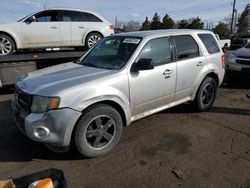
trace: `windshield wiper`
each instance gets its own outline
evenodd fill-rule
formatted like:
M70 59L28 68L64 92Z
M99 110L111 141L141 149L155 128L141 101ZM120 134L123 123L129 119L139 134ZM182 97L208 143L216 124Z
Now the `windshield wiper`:
M80 59L76 59L78 60L74 60L73 63L80 64L81 63Z
M93 64L89 63L85 63L81 65L92 67L99 68L101 68Z

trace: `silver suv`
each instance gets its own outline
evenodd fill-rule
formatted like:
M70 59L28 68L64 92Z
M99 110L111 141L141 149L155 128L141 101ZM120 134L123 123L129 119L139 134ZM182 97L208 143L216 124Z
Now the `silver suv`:
M136 32L115 35L107 37L102 40L77 61L59 65L30 73L17 80L15 95L12 102L12 107L15 119L20 130L32 140L44 143L52 149L67 150L72 142L81 154L87 157L94 157L106 154L112 150L121 138L123 127L128 125L132 122L166 109L186 102L191 101L200 112L210 109L215 99L217 88L222 82L224 75L224 56L213 33L208 31L198 30L160 30L156 31Z

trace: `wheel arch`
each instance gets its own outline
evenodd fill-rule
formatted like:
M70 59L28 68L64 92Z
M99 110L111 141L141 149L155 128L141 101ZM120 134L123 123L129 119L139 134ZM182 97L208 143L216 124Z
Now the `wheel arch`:
M200 87L200 86L205 78L208 77L210 77L214 79L217 85L218 88L219 84L219 78L218 74L217 74L214 72L210 72L206 74L204 74L206 75L202 77L202 80L201 78L198 84L197 84L194 90L192 98L192 102L196 97L197 93Z
M84 39L83 42L86 47L86 45L88 36L91 34L96 33L102 36L103 38L104 36L100 31L94 30L92 30L88 32L87 31L84 37L82 38Z
M116 102L111 100L102 100L104 101L99 101L92 104L87 107L83 110L82 111L82 115L79 117L74 126L70 136L70 144L72 145L74 141L73 140L74 135L73 137L74 133L75 135L75 130L77 126L76 126L80 120L81 118L85 113L88 109L96 105L101 104L105 104L110 106L117 110L118 112L121 116L123 123L124 128L126 125L127 127L127 118L125 112L119 103Z

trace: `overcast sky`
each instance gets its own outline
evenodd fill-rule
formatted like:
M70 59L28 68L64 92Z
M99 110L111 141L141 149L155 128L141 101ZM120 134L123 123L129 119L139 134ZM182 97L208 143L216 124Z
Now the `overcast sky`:
M115 17L117 17L119 21L127 21L134 20L143 22L147 15L150 19L156 11L162 18L167 13L175 20L179 20L185 18L197 17L197 16L201 17L203 21L208 22L212 21L215 22L222 20L230 15L232 11L232 4L233 0L1 0L0 5L0 23L4 23L13 22L31 13L44 9L44 5L46 8L55 7L59 7L76 8L94 11L99 13L108 20L113 23L115 22ZM240 12L244 9L247 3L250 3L250 0L237 0L236 9Z

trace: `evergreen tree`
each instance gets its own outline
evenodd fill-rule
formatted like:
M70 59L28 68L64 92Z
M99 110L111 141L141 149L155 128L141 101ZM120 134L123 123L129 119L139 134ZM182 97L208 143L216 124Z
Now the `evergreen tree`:
M244 11L242 13L238 21L239 25L238 23L238 33L243 34L250 34L250 4L246 4L248 5L246 6Z
M178 29L184 29L188 28L189 24L187 20L183 19L180 21L179 21L178 25Z
M214 29L214 33L218 34L220 36L224 36L229 34L229 30L228 25L222 22L219 22L218 26L217 24L216 27Z
M162 28L165 29L173 29L175 25L175 24L174 20L170 17L168 16L170 15L166 14L163 19L162 22Z
M151 26L150 27L150 23L147 16L146 19L142 25L141 30L150 30Z
M152 19L151 24L151 29L154 30L162 28L161 27L160 15L159 17L157 13L155 13Z
M203 29L204 24L198 16L197 18L193 18L191 21L191 22L188 27L188 28L193 29Z

